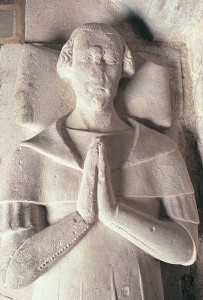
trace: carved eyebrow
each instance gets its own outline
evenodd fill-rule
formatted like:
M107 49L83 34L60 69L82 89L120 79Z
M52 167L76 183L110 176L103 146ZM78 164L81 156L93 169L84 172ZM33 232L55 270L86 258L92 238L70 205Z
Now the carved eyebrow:
M94 46L89 47L88 52L94 55L101 55L103 51L102 47L96 45Z
M112 58L116 60L116 61L119 60L120 56L120 55L117 51L113 51L109 50L110 51L105 51L104 54L105 58L107 55L107 59L108 57L111 58Z
M108 53L112 55L120 56L120 54L116 49L114 50L110 49L104 50L106 49L103 49L104 53Z

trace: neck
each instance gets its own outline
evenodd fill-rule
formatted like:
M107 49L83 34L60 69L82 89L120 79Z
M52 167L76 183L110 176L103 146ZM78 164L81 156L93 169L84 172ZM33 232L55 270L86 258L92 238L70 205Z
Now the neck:
M111 104L111 105L103 109L97 110L90 110L85 108L78 105L76 105L76 107L72 113L67 117L66 122L66 126L71 128L96 132L100 132L103 133L121 131L129 129L129 126L120 119L117 114L114 108L113 104Z

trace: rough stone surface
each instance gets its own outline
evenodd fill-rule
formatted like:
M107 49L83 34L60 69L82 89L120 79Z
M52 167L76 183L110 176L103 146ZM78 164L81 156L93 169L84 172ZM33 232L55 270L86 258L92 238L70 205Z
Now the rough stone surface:
M65 84L60 79L56 72L56 63L59 56L59 51L40 46L27 44L23 46L23 54L19 64L16 87L16 99L18 107L18 124L27 127L34 131L38 132L72 110L75 104L75 95L70 82ZM135 51L133 54L136 65L136 72L134 77L130 82L120 86L115 103L118 110L123 114L140 119L145 120L163 128L167 128L171 126L171 101L173 98L173 93L172 82L172 78L169 79L168 66L162 64L161 58L156 59L155 54L158 49L154 49L155 53L150 53L146 48L146 54ZM50 103L52 103L52 110L46 110ZM48 86L48 90L43 88ZM176 55L178 60L178 53ZM42 80L44 84L41 84Z
M69 10L72 6L67 5L67 1L61 1L63 9L59 13L59 6L53 8L51 1L46 0L42 2L34 1L27 1L27 14L26 23L27 41L40 41L45 43L55 41L65 41L75 27L87 21L101 21L116 24L118 29L123 32L126 40L132 44L130 48L135 52L146 53L156 57L161 65L166 64L170 82L170 92L172 107L172 126L167 132L178 144L181 151L185 158L192 182L195 189L199 212L202 220L202 172L199 154L201 154L202 100L202 25L200 21L202 14L201 1L190 2L172 1L147 1L143 2L115 1L116 7L111 2L98 4L103 8L100 13L92 14L93 2L91 6L92 10L90 16L88 8L83 2L72 4L75 9L75 14L72 14L73 18L69 18ZM15 84L18 61L22 54L21 49L14 46L1 47L1 94L2 98L1 119L1 136L2 142L1 151L2 157L1 170L2 182L6 182L7 165L14 150L19 142L31 137L34 133L15 124L14 120L22 116L19 112L19 103L16 103L14 82ZM200 249L197 264L190 268L163 264L162 274L164 281L165 300L183 300L193 299L198 300L203 298L202 280L202 270L203 266L202 251L201 226L200 229ZM134 25L135 35L128 32L129 26L123 23L127 15L126 9L127 5L139 18L134 18ZM6 291L1 288L1 293L15 299L24 300L25 291ZM161 41L157 44L150 44L147 39ZM79 3L82 11L77 17ZM147 24L150 30L146 30L143 24ZM197 148L197 140L199 143L199 153ZM54 18L59 14L61 18ZM147 125L154 127L153 123ZM131 38L136 36L136 41Z
M11 3L4 2L6 3L0 3L0 44L7 44L11 43L13 44L18 43L22 43L24 42L25 30L24 25L25 27L25 1L23 0L17 0L13 1L9 2Z
M54 6L51 0L47 0L43 2L39 0L28 0L26 6L26 40L29 42L42 42L65 41L69 37L71 33L78 25L89 22L103 22L108 24L119 25L123 26L123 24L129 16L133 14L134 18L133 24L136 30L143 36L150 39L160 41L170 41L175 44L184 42L182 38L187 30L192 27L202 19L203 4L201 0L188 1L178 0L173 0L169 2L168 0L148 0L144 1L114 0L107 0L95 2L91 0L87 1L83 0L72 2L68 0L63 0L57 1L58 5ZM91 14L88 12L91 7Z
M13 37L14 21L14 11L12 10L6 10L2 11L1 9L0 14L0 26L1 38L8 38Z
M108 241L103 249L103 263L110 260L114 269L113 273L114 291L120 299L126 295L132 299L142 299L142 293L148 298L163 299L159 267L150 256L166 262L187 265L195 261L195 248L191 248L188 232L196 243L195 225L198 221L192 189L184 164L182 165L176 146L163 135L132 122L132 129L118 118L111 104L116 94L117 84L121 74L132 76L134 72L131 53L124 43L123 64L120 57L122 38L108 39L106 34L83 33L82 37L78 41L80 47L73 46L78 52L73 57L71 39L63 48L57 65L60 76L66 80L72 76L72 83L77 101L76 109L65 120L56 123L31 140L21 145L8 170L12 175L8 177L8 189L3 189L2 200L2 218L5 229L17 230L19 221L24 231L14 243L8 243L6 233L2 236L1 247L7 255L3 255L2 268L9 262L6 284L13 288L21 288L41 277L34 290L33 299L37 299L43 295L43 299L49 299L50 295L64 299L70 296L76 299L79 295L89 299L102 296L109 297L106 280L109 276L100 271L96 252L94 261L87 256L85 260L81 254L86 249L92 249L90 241L94 241L98 234ZM67 230L72 230L70 224L77 216L65 216L64 203L75 202L78 196L76 208L85 223L93 226L94 230L90 231L74 249L68 257L70 270L64 270L58 275L66 279L65 272L76 274L75 263L75 254L80 266L85 263L89 265L87 272L83 269L85 275L82 281L94 270L99 274L99 281L102 285L102 290L93 291L91 283L83 289L77 276L74 284L79 284L77 289L68 288L68 294L63 290L54 288L56 295L50 290L53 272L48 270L55 264L55 257L62 256L69 250L69 246L80 240L85 229L81 233L75 229L76 238L70 243L72 232L67 234ZM137 265L145 282L143 293L136 289L126 280L126 286L117 287L122 277L127 278L120 263L115 265L115 258L120 256L119 251L125 247L128 260L125 262L128 274L132 267L131 259ZM37 56L38 52L33 51L28 48L27 56L23 55L17 89L19 91L19 82L26 82L26 71L34 67L29 64L29 58ZM163 198L163 205L172 222L167 222L166 228L157 218L159 211L156 203L156 197ZM51 168L57 181L53 186L66 186L70 194L64 198L63 189L59 189L57 193L44 183L50 182ZM65 178L71 177L68 169L82 171L80 159L85 160L82 178L78 181L77 176L69 182L70 188L65 185ZM170 108L170 94L167 84L163 94L168 107ZM137 136L133 143L133 151L126 157L132 138L134 126ZM124 238L112 257L108 250L120 242L119 235ZM46 205L47 209L48 226L45 230L44 209L36 204ZM127 205L134 206L134 210L130 213L121 206L124 198ZM153 277L153 285L146 280L150 270L158 275ZM17 201L15 211L19 211L19 219L17 214L11 214L12 201ZM138 247L150 255L145 254L140 265ZM43 171L43 181L39 181L37 189L35 180L39 179L39 171L41 167ZM56 211L54 204L56 199L64 205ZM96 200L97 204L99 222L95 227L93 222L97 221L97 210L93 207ZM26 86L35 87L32 82L34 76L31 75ZM136 247L132 258L128 254L134 243ZM113 232L109 238L107 231L102 229L103 224ZM68 146L73 143L77 150L74 155ZM66 130L71 139L65 138L63 127ZM116 177L117 167L123 174ZM61 135L67 141L65 146L61 141ZM134 280L140 281L138 274L134 274ZM90 58L83 59L84 54L91 54ZM146 204L136 203L138 197ZM162 68L163 77L167 83L167 77ZM165 236L165 244L160 238L160 234ZM77 190L81 179L81 186L77 197ZM110 170L115 172L113 182ZM151 182L149 186L144 184L147 179ZM120 176L127 179L119 183ZM150 63L148 72L155 63ZM103 76L104 71L106 81L101 81ZM120 196L121 205L116 204ZM34 59L33 66L40 59ZM144 266L147 261L148 273ZM45 271L49 272L44 276L40 277ZM124 161L124 167L118 164ZM139 79L134 81L139 86ZM24 242L24 247L17 248ZM188 248L188 253L181 251ZM60 249L54 247L59 243ZM43 168L39 163L43 160ZM32 255L32 247L36 248ZM29 204L29 214L26 208ZM113 236L114 230L118 235ZM95 116L102 115L95 120ZM114 157L110 153L117 153ZM46 295L41 292L46 290ZM112 30L108 26L106 30ZM61 231L61 237L57 234ZM70 264L74 261L74 267ZM117 270L120 264L121 270ZM31 169L33 174L30 178ZM149 225L152 229L150 234ZM91 96L93 100L89 103ZM130 204L129 200L135 202ZM103 115L104 107L106 111ZM136 168L132 167L136 163Z
M182 38L187 30L192 27L202 19L203 13L203 4L201 0L188 1L178 0L153 0L139 1L117 0L112 0L117 4L121 10L127 14L130 12L134 14L137 18L136 24L139 26L140 24L139 20L145 23L154 38L154 40L171 41L171 43L181 43L183 42Z
M0 144L0 162L1 182L4 187L7 183L7 180L8 164L12 157L13 153L18 145L21 141L32 136L32 133L26 133L15 121L17 117L16 103L15 96L15 89L17 74L19 60L22 54L22 45L5 45L0 48L0 67L1 72L0 93L1 97L0 114L1 125ZM12 299L26 300L30 299L30 295L33 287L25 288L24 290L18 291L11 289L4 289L1 284L0 289L0 299L8 299L9 296Z
M117 9L116 5L112 1L108 0L100 1L95 2L94 0L81 0L73 2L66 0L59 0L54 6L52 0L50 0L43 2L39 0L33 1L27 1L26 8L26 42L47 42L66 41L69 37L73 30L79 25L90 22L96 22L113 23L114 21L118 22L122 17L122 11Z
M23 49L23 54L19 63L16 87L16 101L18 108L18 118L17 120L18 124L37 132L38 132L72 110L74 106L74 93L71 87L67 82L66 86L60 79L56 71L56 65L59 55L59 51L35 45L24 44ZM51 105L52 109L47 109Z

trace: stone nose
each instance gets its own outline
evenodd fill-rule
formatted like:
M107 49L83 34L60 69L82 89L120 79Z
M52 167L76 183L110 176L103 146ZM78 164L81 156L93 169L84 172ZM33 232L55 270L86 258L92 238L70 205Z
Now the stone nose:
M104 66L101 64L94 63L94 65L93 63L89 69L89 75L92 79L94 81L98 82L102 84L105 82L105 73Z

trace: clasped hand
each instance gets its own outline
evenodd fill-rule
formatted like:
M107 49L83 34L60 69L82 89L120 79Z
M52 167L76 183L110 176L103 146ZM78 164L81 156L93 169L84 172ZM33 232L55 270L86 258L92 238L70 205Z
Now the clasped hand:
M93 143L88 152L84 164L84 169L79 192L77 204L77 211L87 223L92 224L98 219L104 223L108 223L114 218L116 210L116 203L113 192L110 175L110 170L107 158L106 151L104 143L101 138L96 138Z

